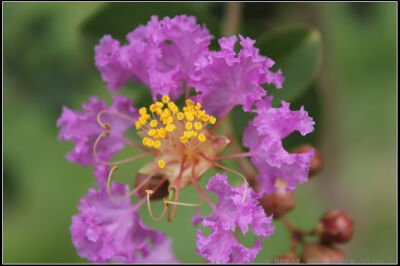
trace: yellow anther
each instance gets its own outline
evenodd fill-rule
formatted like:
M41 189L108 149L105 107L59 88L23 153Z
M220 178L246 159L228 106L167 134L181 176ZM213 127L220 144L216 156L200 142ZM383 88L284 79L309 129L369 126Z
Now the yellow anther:
M209 120L210 124L215 124L216 122L216 118L214 116L210 116Z
M195 120L194 119L194 118L193 114L189 112L186 112L184 113L186 120L191 121Z
M146 195L147 194L151 194L150 195L154 193L154 191L152 190L145 190Z
M141 123L138 121L136 121L135 124L136 130L140 130L141 128Z
M185 136L181 136L180 139L180 140L182 143L186 143L188 140Z
M197 136L197 132L195 131L191 131L192 133L192 137L196 137Z
M152 147L154 143L154 141L153 140L149 138L147 141L147 145L148 147Z
M187 130L191 130L193 128L193 124L191 122L187 122L185 126L185 127Z
M160 148L161 144L162 143L158 140L156 140L155 142L154 140L153 147L157 149Z
M168 108L173 109L174 107L175 106L176 106L174 102L170 102L167 104Z
M180 112L178 112L177 115L177 119L179 120L183 120L184 118L184 114Z
M205 114L205 110L201 110L203 111L197 111L196 114L197 118L202 119L202 116L206 115Z
M163 114L163 112L162 108L158 108L157 106L156 111L156 113L159 115Z
M159 169L160 168L164 168L165 167L165 163L161 158L158 162Z
M156 120L151 120L150 123L150 127L154 127L152 128L157 127L158 123Z
M200 110L201 108L201 104L200 103L196 103L195 108L195 110Z
M196 130L201 130L202 128L202 123L200 122L195 122L194 126Z
M157 136L160 138L165 138L166 134L166 130L163 128L161 128L157 130Z
M142 141L143 145L147 146L147 141L150 139L148 137L144 137Z
M165 128L166 131L169 132L173 132L176 128L177 127L173 124L168 124Z
M142 115L139 119L140 124L143 125L147 123L147 119L143 116Z
M188 139L190 139L192 136L192 131L184 131L184 137Z
M155 112L157 108L155 104L151 104L149 108L151 112Z
M177 114L179 111L178 107L177 106L173 106L175 107L171 108L171 110L173 114Z
M208 122L210 116L206 114L202 116L202 120L205 122Z
M173 123L174 120L172 116L168 117L166 120L166 124L170 124Z
M178 108L175 104L174 102L170 102L168 103L168 107L171 111L171 112L175 114L178 113L179 109Z
M155 104L157 108L161 108L165 105L161 102L158 102L158 100Z
M156 130L154 129L152 129L148 131L148 135L151 136L155 136L156 134Z
M162 102L166 104L170 101L170 97L166 95L162 97Z
M147 110L146 107L143 107L139 109L139 113L140 115L144 115L147 114Z
M195 103L191 100L189 99L186 100L186 105L189 106L194 106Z
M206 138L204 134L202 133L201 132L198 136L198 140L201 142L205 142L206 140Z
M103 124L102 127L108 130L112 129L111 128L109 124Z

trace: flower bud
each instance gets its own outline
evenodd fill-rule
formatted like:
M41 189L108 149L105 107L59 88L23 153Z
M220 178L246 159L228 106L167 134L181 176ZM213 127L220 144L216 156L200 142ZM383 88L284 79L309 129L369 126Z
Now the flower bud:
M345 213L341 211L337 210L330 210L324 214L319 223L322 225L321 241L325 243L344 243L350 240L352 236L353 232L353 220Z
M272 263L277 264L291 264L300 263L300 260L294 252L288 252L288 253L280 255L276 257L272 260Z
M161 199L167 196L168 196L168 189L169 183L168 181L164 181L164 182L156 191L155 189L160 183L164 176L160 175L155 175L148 181L142 186L140 188L136 194L138 197L142 198L146 197L147 194L144 192L147 190L155 190L153 194L151 195L150 199L153 200ZM148 176L148 175L141 173L137 172L136 178L134 186L135 188L139 186Z
M264 209L267 215L273 214L273 219L278 219L294 208L296 204L295 203L294 195L293 191L286 191L286 183L284 179L278 178L275 183L275 186L278 188L276 192L270 194L266 194L259 200L261 205Z
M323 161L321 153L316 148L309 144L304 144L295 148L290 152L298 154L307 152L311 150L312 149L314 149L314 154L311 160L309 172L309 177L311 177L319 173L321 170L323 166Z
M320 264L325 263L343 263L345 258L342 252L339 250L335 248L316 243L311 243L304 246L302 254L302 259L304 263L316 263Z

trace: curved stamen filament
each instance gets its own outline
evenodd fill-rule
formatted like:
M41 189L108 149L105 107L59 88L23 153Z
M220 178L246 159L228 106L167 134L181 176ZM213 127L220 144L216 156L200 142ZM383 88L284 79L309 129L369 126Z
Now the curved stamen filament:
M167 221L171 222L173 219L175 215L176 211L176 209L177 205L175 203L172 209L172 213L168 212L167 219ZM179 197L180 191L180 189L175 190L174 188L175 193L176 191L174 202L177 202ZM168 204L168 208L169 210L169 206Z
M248 185L248 183L245 176L238 172L223 165L218 163L207 157L203 154L200 154L201 158L202 157L214 165L218 167L231 172L241 177L243 180L245 184L244 192L242 202L244 202L246 196Z
M162 212L160 216L156 218L153 214L151 208L150 199L150 195L154 193L154 191L152 190L145 190L145 192L147 195L147 202L148 210L150 215L153 220L158 221L164 216L167 209L167 204L164 203L164 207Z
M141 188L153 177L162 169L157 167L149 176L148 176L133 190L127 194L123 196L118 198L113 196L111 193L111 179L113 172L115 172L118 168L118 166L114 166L110 171L107 181L107 191L110 197L115 200L122 200L127 198L133 195L134 194ZM167 179L168 178L164 177L163 178L156 187L153 187L154 191L157 191L158 189ZM166 164L166 165L170 165L176 163L176 161L171 161Z
M198 203L186 203L180 202L170 201L163 199L163 201L167 204L175 205L186 206L192 207L195 206L201 206L202 204L202 199L200 196L200 202Z
M113 172L117 170L118 168L118 166L114 166L110 171L107 181L107 192L110 197L114 200L123 200L133 195L155 175L160 171L160 168L158 168L141 182L136 188L127 194L121 197L114 197L111 192L111 179Z
M215 212L217 209L217 208L213 202L209 199L205 192L201 189L196 180L194 176L192 176L192 180L191 181L198 193L201 200L204 196L204 198L209 204L213 209Z
M136 160L143 157L157 153L157 151L151 151L134 156L123 160L112 162L108 162L101 160L98 156L96 151L98 144L102 138L104 138L108 136L110 134L107 132L102 132L97 138L94 144L93 149L93 155L96 161L105 165L114 165L121 164L132 161Z
M173 201L163 199L164 202L168 204L174 205L189 206L201 206L202 204L202 198L200 194L199 195L200 202L195 204L193 203L185 203ZM194 166L192 169L192 178L194 174L194 168L193 170ZM173 189L175 188L170 188Z
M100 116L104 113L108 113L116 115L132 122L133 124L136 120L135 119L127 115L116 111L108 110L101 110L97 115L97 120L100 125L101 126L106 129L109 130L110 130L110 125L102 122Z

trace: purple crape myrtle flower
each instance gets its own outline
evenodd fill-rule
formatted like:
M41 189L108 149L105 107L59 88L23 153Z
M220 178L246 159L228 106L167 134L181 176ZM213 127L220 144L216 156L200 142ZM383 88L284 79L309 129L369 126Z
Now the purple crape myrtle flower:
M251 160L258 170L257 180L261 185L259 193L271 193L276 191L275 182L277 178L283 178L286 182L286 190L294 190L296 187L296 181L302 183L307 181L310 164L314 152L313 150L300 154L291 154L286 151L281 143L283 139L296 130L303 136L314 130L314 122L302 106L298 111L291 111L289 103L282 101L282 107L278 108L271 107L272 96L268 96L263 100L257 102L255 111L257 114L253 121L249 122L249 126L245 129L243 139L243 146L250 148Z
M82 166L95 165L99 164L93 155L93 146L98 136L106 130L99 124L97 119L98 115L101 111L108 110L101 115L101 119L113 129L109 131L109 136L97 146L97 154L100 159L107 162L115 153L123 149L125 144L124 139L124 132L134 124L131 121L114 115L111 112L115 111L126 115L133 118L138 118L138 112L133 106L133 101L123 96L113 95L113 103L111 107L106 107L104 100L98 100L96 96L90 97L89 102L82 105L85 111L73 111L66 107L63 107L63 111L61 116L57 122L57 126L60 127L59 140L69 140L75 143L73 150L67 154L67 159L72 162L76 162Z
M174 99L182 95L184 84L188 82L190 72L194 69L196 61L202 56L208 53L208 47L212 38L205 26L196 25L196 18L183 15L172 18L166 17L159 21L157 16L153 16L146 26L142 25L137 28L133 31L127 34L128 43L121 46L119 42L113 39L110 35L106 35L101 39L99 45L95 46L96 60L96 65L101 74L102 78L108 85L109 91L114 91L118 90L126 84L130 79L134 79L138 82L146 84L151 90L154 100L156 100L157 96L167 95Z
M138 207L131 204L130 199L118 200L114 200L108 195L107 191L104 187L98 190L91 188L87 194L82 198L79 207L80 213L72 218L72 222L71 231L73 243L77 250L79 255L95 263L104 263L110 260L116 262L133 263L133 262L146 260L147 257L153 257L152 251L158 250L163 251L159 254L171 261L175 260L169 252L170 242L166 238L165 234L149 228L143 224L139 216ZM124 196L129 190L127 186L122 184L114 183L110 191L114 197ZM151 247L147 241L151 241Z
M237 55L233 48L237 41L237 37L221 38L219 42L221 50L217 52L213 51L204 57L198 60L196 69L191 75L191 80L190 85L195 87L196 91L202 93L195 99L202 103L209 113L221 116L227 114L235 105L242 105L244 111L250 111L254 102L266 95L266 91L260 86L265 83L272 84L281 89L284 79L279 69L276 73L270 71L270 68L274 65L274 61L269 58L259 55L259 50L253 46L255 42L249 38L245 38L239 35L242 48Z
M290 154L282 147L282 139L296 130L305 135L312 131L314 123L303 107L297 111L290 110L288 103L283 102L280 108L271 108L272 96L268 96L262 85L271 84L280 89L284 80L281 70L271 72L274 61L259 54L259 50L254 47L255 41L239 35L241 50L236 54L234 47L238 40L235 36L219 39L221 51L210 51L208 47L213 37L205 27L196 24L196 18L183 15L172 18L166 17L160 20L154 15L146 25L141 25L126 35L127 43L123 44L106 34L95 48L95 63L110 92L118 91L131 79L149 86L154 102L147 107L134 108L131 99L115 95L111 106L93 96L88 103L83 104L83 111L73 111L65 107L56 125L60 128L59 139L74 141L74 148L67 155L68 160L84 166L94 166L95 185L100 186L99 190L92 189L83 197L79 206L80 213L74 217L71 229L74 244L80 256L96 263L114 262L119 263L176 263L171 250L171 242L164 234L146 227L139 217L138 208L146 201L150 217L157 222L166 215L168 221L173 221L178 205L197 207L205 200L213 207L214 212L209 217L203 217L198 213L193 219L193 223L211 228L212 232L206 237L199 229L196 236L197 252L212 263L239 263L252 262L260 250L263 240L273 233L272 216L267 217L258 202L263 193L274 192L276 179L282 178L286 181L288 190L296 189L296 182L306 182L313 151L301 154ZM241 105L246 112L254 111L256 115L244 132L243 145L249 148L250 152L219 156L231 142L228 137L214 134L219 124L236 105ZM261 184L260 195L249 188L245 175L223 165L218 161L249 156L259 171L257 179ZM152 160L142 166L137 172L133 190L129 191L128 186L111 182L112 175L121 164L133 161L146 156L153 156ZM218 174L209 180L206 191L216 193L219 205L214 204L198 184L198 179L212 167L217 167L238 175L244 179L242 187L233 187L228 183L226 174ZM233 233L238 226L244 235L250 230L257 236L253 247L246 247L239 243ZM179 200L181 190L193 184L200 198L200 203L184 202ZM126 144L138 149L141 153L119 161L111 161L112 156L123 149ZM164 205L160 215L156 218L151 210L151 201L161 199ZM131 127L135 129L140 142L128 139L124 134ZM134 195L141 199L133 206L129 198ZM192 86L199 94L189 99ZM185 99L184 105L175 100L184 94Z
M274 228L271 224L272 216L267 217L263 209L259 204L258 200L261 196L249 188L244 199L245 185L237 188L230 185L227 180L227 176L224 172L223 174L218 174L211 178L207 186L207 192L214 192L218 197L218 204L211 215L207 217L201 217L198 212L193 219L195 227L199 223L212 229L212 233L208 236L204 236L199 229L197 233L197 247L196 251L212 263L239 263L252 262L261 248L262 240L273 233ZM237 225L244 235L248 232L250 224L252 227L252 232L258 236L261 236L261 240L256 240L253 248L248 248L239 243L231 233L234 232Z

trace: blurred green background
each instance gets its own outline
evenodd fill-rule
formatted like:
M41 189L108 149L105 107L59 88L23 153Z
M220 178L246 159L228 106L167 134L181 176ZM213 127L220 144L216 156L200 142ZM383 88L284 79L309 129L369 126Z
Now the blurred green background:
M397 3L241 3L235 22L239 22L237 31L256 40L262 54L277 60L276 68L281 68L286 79L281 92L267 86L268 92L275 95L275 104L282 99L292 102L297 109L303 104L317 122L315 132L306 137L290 136L285 143L288 148L306 141L320 147L324 160L324 168L321 174L296 189L297 208L288 215L294 223L304 229L311 229L325 210L334 208L346 211L355 219L355 230L353 238L349 243L337 246L350 258L367 262L395 262L397 242L396 121L397 108L396 57ZM69 142L57 142L56 121L63 105L78 110L91 94L110 100L106 87L94 66L94 47L104 34L109 34L123 42L125 35L140 24L145 24L153 14L160 17L184 14L197 16L199 23L205 23L212 34L219 39L226 31L227 3L3 3L3 67L3 123L4 127L3 174L3 263L88 262L77 256L69 231L72 215L77 213L76 205L94 182L91 168L82 168L67 161L64 156L74 145ZM195 229L190 222L195 209L181 207L172 223L152 221L143 207L141 211L144 223L167 233L173 240L173 246L177 259L183 262L201 262L202 258L195 254ZM289 249L289 235L281 223L275 220L276 230L273 236L265 240L255 262L264 263ZM148 104L150 95L144 86L130 83L120 92L133 98L137 107ZM235 134L240 137L249 117L238 108L233 113ZM131 183L133 174L144 161L134 163L118 174L116 180ZM193 189L187 189L181 196L182 200L188 202L197 200ZM254 237L250 235L243 243L251 245ZM204 187L210 173L201 180ZM229 166L236 167L233 162L228 162Z

